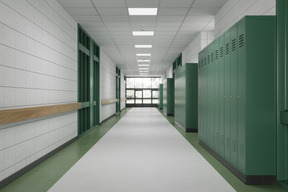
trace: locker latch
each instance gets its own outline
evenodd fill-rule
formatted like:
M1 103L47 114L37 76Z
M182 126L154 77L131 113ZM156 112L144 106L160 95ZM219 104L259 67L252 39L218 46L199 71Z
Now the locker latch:
M288 124L288 111L281 111L280 114L280 122L283 124Z

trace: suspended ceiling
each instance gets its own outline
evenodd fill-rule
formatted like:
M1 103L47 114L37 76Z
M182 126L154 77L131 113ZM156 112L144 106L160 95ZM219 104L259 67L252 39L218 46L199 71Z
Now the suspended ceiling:
M228 0L58 0L59 2L76 21L91 35L101 48L118 67L128 76L130 75L135 76L139 75L139 71L137 59L150 59L149 75L156 76L162 75L169 67L176 58L203 29L208 30L214 30L213 22L214 16L225 3ZM158 8L158 14L155 16L129 16L128 12L128 8ZM154 36L151 37L133 36L131 31L142 31L140 30L151 31L155 31ZM136 49L135 44L151 44L153 48L145 49ZM136 53L151 53L151 57L136 57Z

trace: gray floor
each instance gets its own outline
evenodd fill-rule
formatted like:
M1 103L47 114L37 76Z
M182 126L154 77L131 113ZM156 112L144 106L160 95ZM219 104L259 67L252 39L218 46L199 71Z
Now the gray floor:
M214 191L224 192L235 191L219 174L180 134L155 108L133 108L95 145L48 191L57 191L61 192L65 191L106 192L206 192Z

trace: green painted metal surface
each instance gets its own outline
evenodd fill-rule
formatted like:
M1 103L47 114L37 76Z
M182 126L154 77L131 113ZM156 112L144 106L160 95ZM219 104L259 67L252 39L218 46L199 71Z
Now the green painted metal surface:
M159 84L159 94L158 103L158 107L159 109L163 109L163 84Z
M174 78L168 78L163 81L163 112L167 115L174 115Z
M198 131L198 63L187 63L180 67L179 67L175 73L175 121L186 131Z
M225 160L225 163L237 170L243 175L248 176L267 175L272 176L276 176L276 128L276 92L275 88L276 80L276 69L275 65L276 59L275 48L276 34L275 17L271 16L246 16L221 35L199 53L199 137L200 141Z
M120 112L121 99L120 94L121 96L121 72L119 68L117 66L116 68L116 100L117 98L116 107L116 113Z
M278 98L277 102L278 106L277 111L277 178L283 187L288 188L288 129L287 125L288 120L287 115L288 108L287 99L287 90L288 82L287 84L288 62L288 23L287 25L288 19L288 2L285 0L276 0L277 24L277 71L278 77L277 86Z
M99 63L100 59L99 47L80 25L78 25L78 102L82 102L84 107L78 110L78 135L82 135L93 127L99 124L99 114L100 109L99 94Z

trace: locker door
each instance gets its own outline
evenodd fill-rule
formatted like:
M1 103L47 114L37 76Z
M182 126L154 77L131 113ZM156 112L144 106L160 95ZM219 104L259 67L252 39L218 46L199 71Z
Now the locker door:
M215 52L214 54L215 48L215 41L210 44L210 110L209 108L210 116L210 125L211 149L213 149L214 152L215 150Z
M238 125L237 129L238 145L238 168L241 172L245 174L246 170L245 161L245 132L246 126L245 111L246 109L245 104L246 104L245 100L246 80L245 76L246 70L246 51L245 47L246 45L245 40L246 36L245 31L245 22L244 20L240 22L239 22L237 26L238 36L237 40L238 42L238 47L237 56L238 63L237 67L238 71L237 88L238 92L237 99L237 109Z
M215 151L218 155L220 151L220 129L219 125L220 121L220 88L219 84L220 80L220 72L219 53L220 45L219 47L220 40L219 38L215 40L215 45L214 43L215 48L215 52L214 50L215 56L215 64L214 62L215 70L214 82L215 90L215 97L214 104L215 108L214 112L215 118L214 124L215 134Z
M231 164L235 167L237 168L238 155L237 152L237 61L237 51L238 47L237 38L237 25L234 25L234 26L231 31L231 86L231 96L230 100L231 112Z
M219 74L220 78L219 83L219 91L220 99L219 106L219 123L220 141L220 154L224 159L225 155L225 139L224 114L224 79L225 81L224 74L224 44L225 44L224 40L224 35L223 35L218 39L220 40L219 44L220 48L219 55Z
M203 115L202 117L203 109L203 53L202 50L199 54L199 68L198 85L198 96L199 94L198 101L198 133L200 141L203 141L203 126L202 128L203 122Z
M207 74L207 87L206 91L207 95L207 106L206 110L207 120L207 128L206 126L207 132L207 139L208 145L212 150L213 148L213 147L211 135L211 74L212 76L211 69L211 54L210 56L211 50L211 46L210 44L207 48L207 68L206 66Z
M225 107L224 111L225 117L224 115L225 123L224 125L225 129L225 159L229 162L231 162L231 136L230 124L231 116L230 102L231 90L230 83L231 85L231 73L230 68L231 70L231 42L230 44L231 39L230 30L229 30L225 32L225 51L224 58L225 68L224 75L225 73L224 93L225 91L224 97Z
M208 61L207 48L205 48L204 55L205 55L204 58L204 79L203 77L204 85L204 115L203 113L204 117L203 126L204 126L203 131L204 129L204 136L206 145L209 145L207 140L208 138L207 125L208 119L207 120L208 113L207 115L208 109L207 111L208 104L207 106L208 101L207 103L208 95L207 91L208 87L207 89L208 75L207 71L208 65Z
M277 180L284 181L282 182L287 190L288 186L288 123L287 119L288 115L288 104L287 91L288 85L287 78L288 56L287 58L288 50L288 2L285 0L276 0L277 18L277 48L278 54L277 52L278 58L278 97L278 111L277 109L278 114L277 139Z

